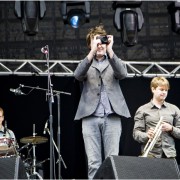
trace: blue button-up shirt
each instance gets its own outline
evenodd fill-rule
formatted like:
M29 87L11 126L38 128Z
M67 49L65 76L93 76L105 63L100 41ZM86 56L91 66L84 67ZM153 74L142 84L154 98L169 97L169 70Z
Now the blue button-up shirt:
M104 85L101 79L101 86L100 97L98 105L95 112L94 113L95 116L102 117L106 116L113 113L112 107L111 107L109 99ZM106 55L104 59L100 61L98 61L99 69L101 72L101 68L104 62L105 62L104 60L106 57Z

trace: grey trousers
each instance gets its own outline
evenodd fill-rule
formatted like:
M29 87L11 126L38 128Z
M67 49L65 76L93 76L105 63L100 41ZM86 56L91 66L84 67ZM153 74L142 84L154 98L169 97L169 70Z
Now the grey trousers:
M88 163L88 178L91 179L93 178L98 169L102 163L103 157L104 157L106 158L111 155L118 155L119 151L120 136L121 136L122 129L121 120L119 116L115 115L108 115L110 116L103 117L99 117L93 116L87 117L82 120L82 130L85 147ZM101 153L104 152L104 156Z

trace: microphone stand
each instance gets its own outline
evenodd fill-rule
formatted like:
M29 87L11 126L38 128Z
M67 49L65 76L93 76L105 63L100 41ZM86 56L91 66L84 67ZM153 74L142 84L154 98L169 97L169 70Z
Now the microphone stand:
M58 107L57 105L58 119L58 126L57 137L58 147L57 152L59 149L59 153L57 154L59 154L58 167L58 176L60 180L61 176L61 160L65 168L67 168L60 154L60 143L61 145L60 140L60 136L61 132L60 125L60 107L61 109L60 102L60 94L58 93L56 93L57 101Z
M31 90L25 95L29 95L31 91L32 92L35 88L35 90L42 90L47 92L49 90L47 89L38 87L40 86L32 87L34 86L29 86L21 84L19 84L20 86L26 88L30 88ZM61 91L53 90L53 93L57 93L62 94L71 95L71 93L69 93Z
M59 152L60 152L60 110L59 112L60 106L60 94L72 95L71 94L71 93L64 92L60 91L53 90L52 88L53 86L51 82L51 78L49 70L49 48L47 44L45 47L40 50L46 55L47 62L48 74L48 89L43 89L43 88L27 86L20 84L20 87L32 88L31 89L26 95L28 95L31 91L35 89L44 90L47 92L49 105L49 117L50 131L48 131L50 136L50 179L53 179L53 151L54 145L56 149L55 142L53 147L53 122L52 107L52 103L54 103L54 97L53 93L56 93L57 98L58 102L58 146L59 150L58 151L59 157L59 161L57 161L59 166L58 165L58 170L59 180L61 177L60 173L61 165L61 161L62 161L65 168L67 168Z
M59 163L61 160L63 164L66 169L67 167L62 157L56 144L53 138L52 141L56 150L58 154L59 158L56 163ZM50 136L50 132L48 128L44 129L47 131ZM59 178L58 179L62 178L61 177L60 173L59 175ZM60 167L60 166L59 165L59 167ZM60 171L59 170L59 172L60 172Z
M53 140L53 122L52 107L52 103L54 103L54 99L53 92L52 88L53 86L51 82L51 78L49 70L49 49L48 45L46 45L46 49L47 49L45 52L47 62L48 74L48 93L47 93L49 105L49 111L50 115L49 116L50 132L50 179L53 179L53 148L54 148L52 140Z

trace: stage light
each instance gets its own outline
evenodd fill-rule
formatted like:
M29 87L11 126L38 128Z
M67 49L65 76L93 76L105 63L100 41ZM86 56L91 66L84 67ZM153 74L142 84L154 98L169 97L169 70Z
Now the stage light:
M114 20L114 24L117 30L120 31L121 31L121 35L122 41L126 46L133 46L137 44L138 42L138 33L142 28L144 21L143 15L141 9L140 10L141 2L142 1L117 1L113 3L113 8L115 9Z
M21 19L22 23L23 32L29 35L34 35L38 33L39 27L39 19L42 19L44 17L46 10L46 6L44 1L15 1L15 15L19 18Z
M74 28L78 28L82 25L89 22L90 16L90 5L89 1L62 1L61 4L61 13L64 23L64 24L68 24L72 26Z
M80 9L73 9L69 11L68 14L68 22L73 28L77 28L85 23L85 20L84 11Z
M172 30L176 33L180 34L180 2L178 1L174 2L172 2L168 7L169 12L171 16L172 28Z

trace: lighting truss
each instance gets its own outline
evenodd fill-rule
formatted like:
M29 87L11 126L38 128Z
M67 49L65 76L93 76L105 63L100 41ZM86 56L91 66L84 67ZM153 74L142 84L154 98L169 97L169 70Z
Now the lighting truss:
M180 78L180 62L152 62L132 61L123 61L126 65L128 73L128 78L141 77L145 77L164 76L168 78L172 77L179 78ZM5 59L0 59L0 76L12 75L27 76L31 76L35 75L40 76L47 76L48 74L48 70L46 64L46 60L27 60ZM73 60L51 60L49 64L50 64L49 71L51 75L56 76L64 76L73 77L74 70L75 70L77 66L80 61L76 60L72 61Z

